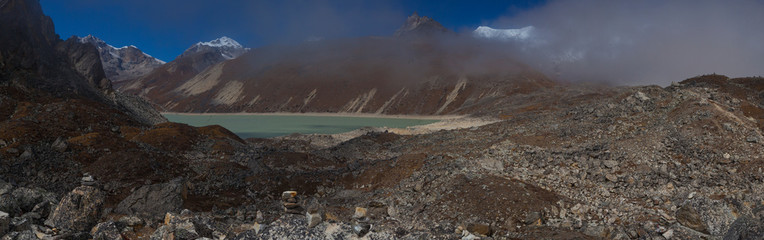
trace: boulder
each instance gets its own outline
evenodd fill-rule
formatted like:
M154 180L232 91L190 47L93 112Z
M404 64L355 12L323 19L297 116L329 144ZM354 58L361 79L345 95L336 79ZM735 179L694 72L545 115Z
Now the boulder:
M200 237L200 235L198 234L194 225L191 221L186 220L176 224L175 223L173 227L174 229L174 235L176 239L188 239L190 240L195 239Z
M308 226L310 228L312 228L316 226L320 223L322 222L322 220L321 215L317 212L310 213L312 212L310 212L306 213L306 214Z
M177 212L181 207L183 203L182 193L183 191L183 186L180 181L170 181L172 182L142 186L126 198L120 202L115 210L116 213L131 215L139 214L140 215L145 214L158 219L168 212Z
M723 239L755 239L760 240L764 239L764 206L760 205L752 209L752 215L745 215L738 218L734 221L728 230L725 234Z
M19 206L18 201L11 195L13 194L3 194L1 195L0 196L0 211L2 211L10 214L11 215L16 215L21 213L22 212Z
M12 230L17 232L22 231L30 230L32 225L31 220L30 220L26 218L18 217L13 217L10 222Z
M478 234L482 236L491 236L493 232L490 226L486 224L474 223L472 224L468 224L466 230L472 233L474 233Z
M3 194L11 193L13 189L13 187L11 184L4 181L0 180L0 195L5 195Z
M4 236L3 236L2 240L38 240L39 238L30 230L25 230L27 231L17 232L13 232L9 233Z
M93 187L87 186L81 186L76 188L71 192L65 195L52 212L49 217L45 222L46 225L57 228L72 230L76 232L88 232L97 222L100 216L105 196L103 192Z
M36 208L44 212L40 212L41 215L47 213L44 210L45 206L50 203L55 204L56 202L54 194L46 191L40 188L30 188L22 187L16 189L12 192L12 196L16 199L19 207L23 212L30 212Z
M163 225L155 230L153 234L150 236L150 240L157 240L174 239L174 236L171 227L167 225Z
M679 223L687 227L702 233L718 236L724 235L737 218L734 212L743 212L745 209L740 209L722 200L716 200L708 198L704 196L695 196L691 199L686 200L676 212L676 218Z
M705 223L701 218L699 213L695 209L690 206L685 206L678 209L676 213L676 218L679 223L684 226L699 232L707 234L709 233L707 227Z
M117 226L113 221L106 222L100 223L93 227L90 233L91 233L93 240L119 240L123 239Z
M4 235L7 233L10 228L10 224L11 218L9 214L5 212L0 211L0 235Z

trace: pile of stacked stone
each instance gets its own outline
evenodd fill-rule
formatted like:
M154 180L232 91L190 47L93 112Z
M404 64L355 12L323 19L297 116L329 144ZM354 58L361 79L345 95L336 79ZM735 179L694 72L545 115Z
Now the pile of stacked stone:
M96 185L96 182L93 176L88 173L85 173L81 179L81 185L86 186L91 186L91 187Z
M283 205L286 213L295 214L303 214L304 209L303 208L299 203L298 199L297 198L297 192L295 191L284 191L281 196L282 202Z

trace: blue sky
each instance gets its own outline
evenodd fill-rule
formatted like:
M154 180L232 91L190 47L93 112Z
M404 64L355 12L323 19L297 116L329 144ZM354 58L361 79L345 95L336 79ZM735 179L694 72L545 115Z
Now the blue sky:
M83 36L91 34L116 47L135 45L149 54L169 62L191 45L200 41L208 41L221 36L229 36L247 47L256 48L264 45L299 42L311 37L330 38L355 37L372 35L381 36L391 35L404 22L406 17L415 11L424 16L429 16L455 31L467 31L481 25L491 25L496 23L497 19L506 18L544 4L545 0L507 1L456 1L452 0L430 1L383 0L343 0L333 1L311 0L261 1L229 0L223 1L191 0L40 0L45 14L52 17L58 34L65 40L72 35ZM523 27L519 26L493 26L498 27Z

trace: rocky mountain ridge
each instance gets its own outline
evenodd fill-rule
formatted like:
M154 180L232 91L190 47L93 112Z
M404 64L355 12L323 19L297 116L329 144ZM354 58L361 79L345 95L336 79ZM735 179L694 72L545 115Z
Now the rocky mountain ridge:
M88 43L93 45L99 50L102 65L107 77L111 80L113 84L117 85L126 80L142 76L150 72L166 62L155 58L143 52L133 45L117 48L108 44L102 40L92 35L87 36L78 38L81 43Z

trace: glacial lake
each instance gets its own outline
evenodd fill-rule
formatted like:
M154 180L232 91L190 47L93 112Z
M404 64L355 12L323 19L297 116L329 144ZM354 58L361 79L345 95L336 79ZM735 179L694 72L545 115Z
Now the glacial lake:
M268 115L206 114L190 114L162 113L169 121L188 124L194 126L220 125L228 129L244 139L253 137L258 138L268 138L287 135L294 133L309 134L315 133L324 134L333 134L351 131L365 127L377 127L404 128L417 125L423 125L437 122L438 120L425 119L371 117L330 116L292 115Z

